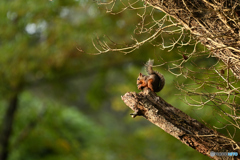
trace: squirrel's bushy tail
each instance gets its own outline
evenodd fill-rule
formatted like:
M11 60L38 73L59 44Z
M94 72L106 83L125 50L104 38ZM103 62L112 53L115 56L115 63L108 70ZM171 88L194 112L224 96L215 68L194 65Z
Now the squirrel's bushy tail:
M154 72L152 68L153 64L154 64L154 60L153 59L149 59L146 64L146 70L149 75L152 74L154 74Z

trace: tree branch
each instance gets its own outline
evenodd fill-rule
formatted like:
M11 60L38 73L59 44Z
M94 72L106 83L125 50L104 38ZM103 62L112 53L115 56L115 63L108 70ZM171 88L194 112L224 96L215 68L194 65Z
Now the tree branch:
M233 140L222 135L216 131L207 127L201 123L194 119L189 116L180 110L172 106L165 101L160 97L156 96L156 94L152 92L148 89L144 87L144 91L138 94L134 92L129 92L122 96L122 99L126 105L130 107L134 112L133 117L140 115L144 117L151 122L161 128L166 132L179 140L183 143L191 147L201 153L211 158L216 159L221 159L227 157L215 156L211 157L210 153L211 151L218 152L237 152L240 156L240 148L238 144ZM239 157L235 156L234 159L240 159Z
M237 78L240 79L240 22L239 24L240 18L238 14L240 9L239 5L239 1L235 0L221 0L217 1L199 0L160 0L145 0L145 2L151 6L168 14L174 18L184 26L186 30L188 30L204 45L210 50L214 50L213 55L217 57L223 61L232 71Z

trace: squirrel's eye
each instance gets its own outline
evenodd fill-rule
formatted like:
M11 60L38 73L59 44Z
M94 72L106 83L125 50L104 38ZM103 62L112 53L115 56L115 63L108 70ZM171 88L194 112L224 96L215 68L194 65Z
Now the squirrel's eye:
M139 78L136 79L139 80Z

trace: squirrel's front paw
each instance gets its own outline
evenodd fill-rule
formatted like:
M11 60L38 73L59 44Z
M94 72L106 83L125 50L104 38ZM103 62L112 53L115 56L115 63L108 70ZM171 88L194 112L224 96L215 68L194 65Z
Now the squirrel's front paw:
M138 89L141 90L141 85L138 85Z
M140 83L138 86L139 91L140 90L142 90L142 87Z
M144 86L143 87L140 83L138 86L139 91L140 90L143 90Z

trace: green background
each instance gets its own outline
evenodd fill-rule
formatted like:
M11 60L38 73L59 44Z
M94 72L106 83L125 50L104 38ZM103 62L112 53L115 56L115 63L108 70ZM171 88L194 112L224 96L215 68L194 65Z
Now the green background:
M10 141L9 152L9 160L99 160L131 160L136 159L140 160L175 159L181 160L188 159L209 159L177 140L141 117L131 118L132 111L122 102L121 96L130 91L139 92L135 83L139 72L145 73L144 64L149 58L154 59L156 64L183 59L178 49L174 48L170 53L167 49L162 50L158 47L154 47L151 43L147 43L131 53L125 55L119 52L111 52L98 55L93 55L88 53L97 53L92 41L96 42L97 37L105 41L107 36L113 41L120 44L133 43L130 36L135 36L140 40L152 34L147 33L139 35L133 33L141 19L139 15L144 12L140 10L127 10L115 15L106 13L106 9L93 1L81 0L56 0L50 1L24 0L1 0L0 5L0 22L1 26L0 35L0 112L1 125L11 96L17 93L19 98L19 105L14 119L13 130ZM197 119L203 119L207 122L211 121L211 108L206 108L199 110L190 107L181 100L180 91L174 86L178 83L184 83L190 80L182 75L178 77L168 72L169 63L155 69L165 75L166 83L165 87L158 95L174 106L182 110ZM215 59L204 60L207 57L195 59L201 66L209 65L215 63ZM116 4L114 10L121 10L122 5ZM155 11L157 16L162 16L163 13ZM184 51L190 48L186 46L180 49ZM165 35L166 39L174 35Z

